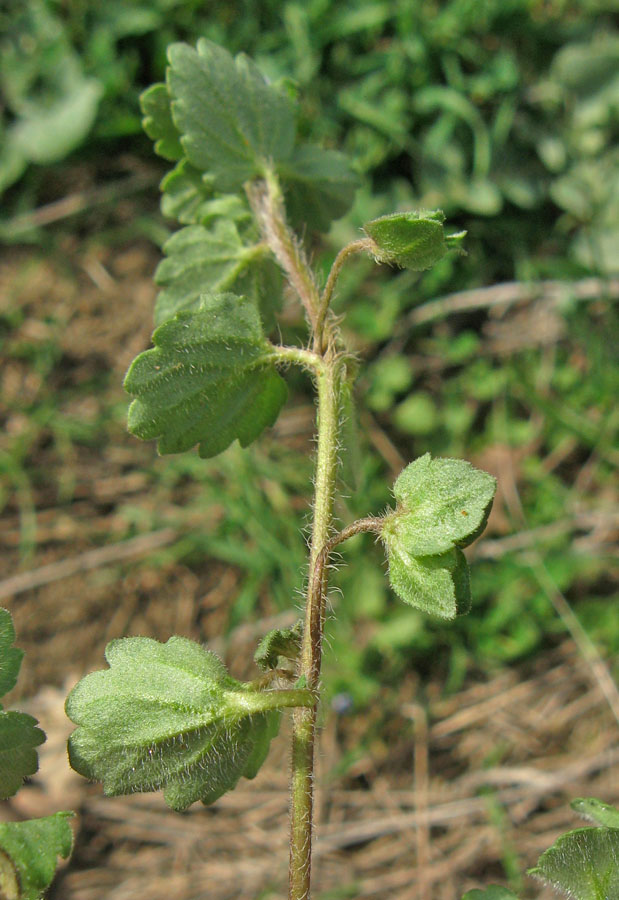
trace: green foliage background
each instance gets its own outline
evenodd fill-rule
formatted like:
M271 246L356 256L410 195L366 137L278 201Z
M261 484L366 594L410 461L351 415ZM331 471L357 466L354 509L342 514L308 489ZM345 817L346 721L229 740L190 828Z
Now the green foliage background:
M385 435L405 462L425 452L466 457L502 478L493 557L476 559L473 569L473 614L445 627L395 603L368 538L357 538L338 577L337 624L331 624L325 682L332 693L345 692L360 704L410 670L442 659L450 686L457 687L471 662L486 668L527 656L565 633L549 598L557 589L564 593L595 642L607 653L619 650L619 628L611 605L610 551L601 520L611 507L618 383L612 357L617 333L616 309L602 290L589 303L568 287L557 304L537 303L542 325L531 315L509 317L502 331L484 311L460 313L445 324L412 325L411 312L420 303L451 292L511 280L559 279L579 284L584 278L616 275L619 267L619 88L617 6L612 0L452 0L444 3L403 0L350 0L346 7L331 0L204 3L199 0L32 1L0 10L0 89L2 93L0 187L5 193L0 231L6 242L53 242L23 214L54 198L53 184L70 184L72 167L84 160L110 177L109 160L128 153L153 165L152 146L141 130L138 93L162 77L168 43L206 36L235 52L247 51L271 79L287 79L302 103L301 136L346 151L363 179L354 209L319 243L308 237L320 270L326 272L339 246L358 236L361 223L398 209L442 207L450 225L468 230L466 258L448 257L426 274L389 270L358 259L343 275L337 300L352 342L366 363L360 400L362 461L357 484L338 511L343 521L385 508L394 474L367 437ZM245 452L234 448L212 462L190 457L158 461L142 447L154 489L165 493L196 479L187 512L222 502L228 513L214 531L186 536L174 551L196 568L207 554L240 567L244 574L242 591L231 602L230 627L257 612L257 598L267 591L273 609L288 609L301 586L305 547L301 534L311 464L269 440ZM63 399L47 394L25 411L37 428L52 428L61 446L97 443L123 422L126 406L117 400L94 423L54 422L54 405ZM27 514L27 482L35 439L9 438L1 463ZM4 353L19 359L31 353L34 368L52 374L60 362L55 346L12 343L20 313L3 316ZM169 226L139 219L133 229L164 240ZM136 511L125 510L132 529L144 527ZM82 391L101 391L101 383L80 386ZM309 389L298 375L297 397Z

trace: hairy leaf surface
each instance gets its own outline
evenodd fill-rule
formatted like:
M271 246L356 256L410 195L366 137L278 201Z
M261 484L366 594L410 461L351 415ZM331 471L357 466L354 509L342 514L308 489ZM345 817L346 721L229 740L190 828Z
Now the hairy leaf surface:
M469 611L471 604L470 582L468 565L462 551L456 548L439 555L416 557L406 552L401 543L395 542L387 545L389 564L389 580L393 589L401 599L413 606L433 615L448 619L452 619Z
M449 236L445 235L443 225L445 218L441 210L434 211L421 211L390 214L367 223L363 226L365 232L372 240L374 245L372 251L379 261L419 271L429 268L437 262L451 249L461 250L460 244L466 233L462 232Z
M424 556L443 553L456 546L466 547L479 535L485 526L496 489L496 479L487 473L477 469L465 460L433 458L427 453L405 468L396 481L393 490L397 503L396 511L385 520L384 532L396 534L408 553L414 556Z
M159 325L181 310L198 309L201 295L207 293L222 293L228 291L246 295L257 301L267 286L272 290L277 290L275 278L276 268L265 246L261 244L246 246L241 239L235 223L226 219L222 219L215 222L210 229L200 225L192 225L178 231L165 243L164 250L166 257L158 266L155 279L162 288L156 301L155 320ZM276 298L268 296L264 300L273 303Z
M290 156L294 143L296 123L291 103L286 96L267 82L253 62L243 55L234 59L227 51L206 39L201 39L196 50L185 44L173 44L169 49L168 87L172 98L172 118L181 135L181 143L189 160L198 170L212 174L217 190L234 192L240 189L245 181L261 174L270 163L286 159Z
M0 895L10 900L38 900L51 883L57 867L57 858L67 859L71 853L73 842L73 833L68 821L74 814L68 811L63 811L47 817L19 822L10 822L0 823Z
M466 546L479 535L485 526L496 488L496 480L488 474L476 469L466 461L451 459L434 459L427 453L406 467L395 482L394 492L397 502L396 511L384 517L381 536L387 550L390 583L402 600L427 612L450 619L469 611L471 601L468 565L460 548Z
M141 636L112 641L105 650L110 669L92 673L79 682L67 699L66 713L77 726L69 741L70 765L86 777L102 781L106 795L163 789L166 802L175 809L183 809L199 799L207 805L235 786L241 776L253 778L264 760L272 737L277 733L281 708L309 702L309 691L256 691L230 677L218 657L190 640L176 636L164 644Z
M615 828L600 827L578 829L567 833L558 838L554 845L542 854L536 867L529 870L529 874L539 878L575 900L608 900L619 896L619 829Z
M619 829L619 809L595 798L578 798L571 802L570 806L584 818L599 825Z
M133 434L145 440L158 438L158 451L163 454L184 451L199 443L200 456L215 456L237 438L243 447L252 442L264 428L273 424L287 396L286 384L275 369L272 346L263 336L255 303L248 299L229 294L203 296L198 312L182 312L158 328L153 335L154 348L139 355L133 362L125 379L125 389L136 397L129 409L128 427Z

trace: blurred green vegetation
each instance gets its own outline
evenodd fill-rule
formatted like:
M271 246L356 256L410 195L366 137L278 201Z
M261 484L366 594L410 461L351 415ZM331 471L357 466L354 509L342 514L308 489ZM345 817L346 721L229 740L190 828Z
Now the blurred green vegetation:
M580 291L585 279L614 276L619 268L619 33L613 0L450 0L443 2L352 0L345 7L330 0L203 3L198 0L107 0L32 0L0 10L0 88L2 95L0 186L5 198L0 233L6 241L38 244L55 252L69 232L86 228L79 216L63 221L51 235L29 213L71 192L74 169L86 163L102 185L144 165L164 173L141 129L137 95L164 74L166 45L203 36L253 56L268 76L297 82L303 134L349 152L363 180L355 206L313 250L324 274L341 244L358 236L361 223L399 208L441 207L451 225L468 230L466 259L448 257L422 276L355 260L343 273L336 302L349 339L365 362L359 390L361 461L357 482L337 511L345 521L386 507L396 467L430 449L434 454L463 456L497 475L501 486L494 523L473 564L474 611L453 625L438 624L393 601L384 577L381 553L363 536L346 546L328 636L325 682L330 693L348 695L360 706L411 671L443 666L448 686L456 689L471 665L486 669L534 654L566 633L549 597L549 582L569 600L592 639L606 655L619 652L619 631L610 568L617 425L616 290ZM186 456L158 461L149 447L139 447L150 491L148 510L124 500L118 505L129 534L221 506L226 514L202 534L193 529L167 553L199 570L205 554L240 568L243 587L231 602L229 626L265 612L257 600L267 592L272 612L300 603L311 460L270 438L245 452L235 448L212 462ZM17 496L24 556L34 547L36 488L53 483L57 503L71 504L71 465L77 448L97 449L120 439L126 406L104 363L71 384L60 344L61 318L49 311L45 334L24 338L24 308L8 305L0 317L2 353L12 365L28 365L36 385L8 398L7 417L22 417L5 435L0 465L7 484L2 502ZM513 280L527 284L556 278L567 284L558 294L525 299L496 316L484 306L423 323L413 315L420 303L457 291ZM169 225L152 217L153 184L140 212L126 230L114 230L102 212L104 239L119 244L141 232L163 239ZM96 414L86 418L65 411L92 395L99 398ZM307 402L308 384L294 375L293 395L300 406ZM169 497L181 497L184 507L170 514ZM42 446L52 465L39 467Z

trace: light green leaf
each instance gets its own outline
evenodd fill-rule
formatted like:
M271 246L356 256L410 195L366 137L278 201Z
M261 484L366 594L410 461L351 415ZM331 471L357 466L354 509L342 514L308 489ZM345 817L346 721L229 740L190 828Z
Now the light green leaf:
M445 220L444 214L439 210L434 211L415 211L388 215L369 222L362 227L373 243L371 251L378 261L412 269L418 271L431 267L453 248L462 251L460 244L466 233L462 232L451 235L445 235L443 224Z
M173 234L164 246L165 259L158 265L154 280L163 288L158 295L155 312L155 322L160 325L181 310L196 310L200 303L200 296L206 293L219 293L233 290L239 294L245 294L255 300L263 295L265 304L275 305L278 298L266 293L266 287L276 290L276 268L268 250L264 244L245 245L240 238L235 222L224 219L216 221L210 229L200 225L188 226Z
M478 889L474 889L467 892L463 895L462 900L518 900L517 896L509 890L503 887L496 885L491 885L482 890Z
M47 817L19 822L0 823L0 895L8 900L38 900L51 883L56 871L58 856L66 860L71 853L73 842L73 833L68 821L74 814L68 810Z
M166 159L172 161L182 160L184 153L180 140L180 135L173 121L171 111L171 100L166 83L155 83L140 95L140 105L144 116L142 123L145 132L154 142L154 149L157 154Z
M385 540L389 563L389 580L393 589L403 601L432 615L447 619L452 619L469 611L471 603L469 572L464 554L457 548L436 556L415 557L407 553L400 542Z
M252 217L246 201L239 195L229 194L215 195L212 186L212 180L193 167L186 159L182 159L163 179L161 185L161 208L164 215L177 220L186 225L198 224L207 225L219 218L225 218L240 225L250 222Z
M0 698L15 686L18 676L24 651L12 646L15 640L15 631L11 615L6 609L0 607Z
M455 546L466 547L479 535L485 526L491 507L496 488L496 479L463 460L436 458L427 453L405 468L396 481L393 489L397 502L396 511L385 518L383 534L402 543L407 553L413 556L424 556L443 553Z
M278 166L278 172L282 180L285 192L287 212L294 227L298 229L306 227L320 231L328 231L332 221L343 216L352 205L359 182L357 176L351 169L347 159L344 155L332 150L326 150L316 146L304 144L296 147L291 158Z
M563 835L539 858L538 863L529 873L552 886L574 900L608 900L619 896L619 829L602 827L578 829Z
M230 677L218 657L193 642L175 635L165 644L141 636L112 641L105 650L110 669L93 673L81 680L66 700L67 715L78 726L69 739L70 765L85 777L101 781L108 796L163 788L166 802L174 809L183 809L199 799L207 805L235 786L241 776L254 777L267 754L270 741L277 732L281 708L313 704L313 697L307 690L259 691Z
M160 186L162 192L161 203L162 213L169 218L177 220L185 225L204 224L203 213L208 204L213 198L213 189L210 180L183 158L177 164L163 179Z
M394 492L397 502L396 510L384 517L381 534L388 555L390 583L401 599L432 614L450 619L469 611L471 602L468 566L460 548L466 546L479 535L485 526L496 487L496 480L486 473L476 469L467 462L453 459L432 459L429 452L407 466L396 480Z
M273 424L287 396L286 384L275 369L272 345L264 338L256 305L250 299L229 294L203 296L198 312L182 312L158 328L153 335L154 348L139 355L133 362L125 379L125 389L137 398L129 407L128 430L143 440L158 439L158 449L161 454L181 452L198 444L201 457L216 456L237 438L243 447L255 440L264 428Z
M571 808L577 812L584 818L598 825L615 828L619 829L619 809L609 804L594 798L579 798L571 802Z
M25 777L34 774L38 768L38 760L37 753L35 748L45 741L45 733L37 727L37 720L26 713L11 711L0 711L0 798L4 799L14 795L21 786Z
M245 181L262 174L271 163L287 159L292 151L295 134L295 118L289 98L267 82L253 62L243 55L235 59L224 49L205 39L200 39L196 50L185 44L173 44L169 49L168 87L172 98L172 117L181 135L181 143L191 164L201 171L213 175L216 190L234 192L240 189Z
M288 629L276 629L269 632L263 637L258 646L254 655L254 660L259 667L265 670L276 669L279 664L280 657L289 660L296 660L300 652L303 629L303 622L300 620Z

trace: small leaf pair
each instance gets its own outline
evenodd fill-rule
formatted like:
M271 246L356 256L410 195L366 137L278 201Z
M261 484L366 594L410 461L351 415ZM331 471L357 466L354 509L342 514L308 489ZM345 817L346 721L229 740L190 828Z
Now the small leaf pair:
M462 460L433 458L428 452L405 468L396 481L393 489L397 504L395 511L384 518L380 534L388 555L390 584L402 600L431 614L448 619L467 612L471 603L470 585L468 565L461 548L468 546L483 530L488 518L496 488L496 478Z

